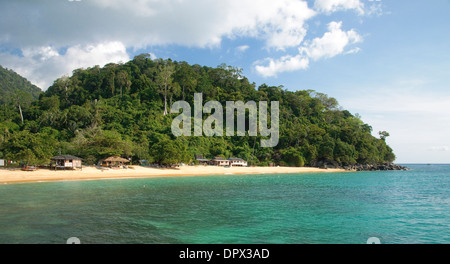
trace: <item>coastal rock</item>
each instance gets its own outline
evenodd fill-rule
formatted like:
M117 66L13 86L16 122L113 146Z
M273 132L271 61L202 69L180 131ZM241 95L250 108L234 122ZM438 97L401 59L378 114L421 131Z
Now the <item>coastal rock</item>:
M345 165L341 165L339 164L335 161L321 160L310 164L310 166L319 168L324 169L344 169L350 171L384 171L405 170L409 170L408 168L403 166L392 163L376 164L365 164Z
M408 168L403 166L392 163L386 163L382 164L359 164L351 166L348 166L344 169L348 170L359 171L386 171L409 170Z

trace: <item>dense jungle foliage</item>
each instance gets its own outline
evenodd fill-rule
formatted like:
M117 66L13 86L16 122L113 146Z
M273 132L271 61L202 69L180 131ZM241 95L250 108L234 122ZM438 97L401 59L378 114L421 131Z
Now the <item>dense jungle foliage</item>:
M372 126L362 122L360 118L341 108L335 98L310 90L288 91L281 87L262 85L258 87L244 76L241 69L222 64L215 68L162 59L152 60L148 54L142 54L123 64L108 64L103 67L96 66L91 68L74 70L72 75L59 78L44 92L40 93L38 100L31 100L37 94L28 88L19 89L14 97L13 87L20 84L1 78L9 90L2 88L0 102L0 158L25 162L29 164L47 164L52 156L60 154L69 154L81 157L84 163L93 164L102 158L114 155L132 159L135 165L141 160L164 164L195 162L195 156L200 155L205 158L222 157L240 157L255 165L266 166L271 163L284 166L300 166L313 165L320 161L334 162L340 165L391 163L395 158L392 150L386 143L387 131L380 132L380 138L372 136ZM170 114L170 107L175 101L184 100L193 105L194 93L203 93L203 103L214 100L219 101L224 107L226 101L269 101L279 101L280 106L279 125L279 144L273 148L260 147L261 136L185 137L175 137L171 131L171 122L179 114Z

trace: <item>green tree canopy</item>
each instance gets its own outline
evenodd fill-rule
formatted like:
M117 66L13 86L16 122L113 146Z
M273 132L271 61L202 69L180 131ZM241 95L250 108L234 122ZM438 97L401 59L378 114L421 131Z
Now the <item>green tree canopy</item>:
M289 166L308 166L324 161L345 165L393 162L396 156L386 142L387 132L380 132L380 138L374 137L370 125L363 122L360 116L343 109L336 99L312 90L287 91L283 86L256 85L243 76L242 69L224 64L215 68L162 59L152 60L148 54L142 54L127 62L74 70L71 76L64 76L58 79L36 100L19 92L11 93L8 103L0 103L0 155L30 163L46 162L51 156L59 153L79 156L86 162L92 164L105 157L114 155L130 158L136 163L143 159L162 164L173 164L192 161L197 154L209 159L219 155L225 158L237 157L243 158L255 165L265 165L272 163ZM280 144L273 148L261 148L261 135L254 137L248 135L240 136L185 137L175 138L171 131L171 122L177 115L168 113L173 102L184 99L193 107L194 93L202 93L204 102L215 100L225 106L226 101L278 101L280 106L279 125ZM204 120L210 115L204 114ZM247 121L246 130L250 127Z

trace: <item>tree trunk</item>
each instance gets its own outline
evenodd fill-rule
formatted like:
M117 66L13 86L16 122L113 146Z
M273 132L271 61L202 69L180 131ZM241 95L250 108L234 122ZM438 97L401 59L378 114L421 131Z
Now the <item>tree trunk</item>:
M24 120L21 108L20 104L19 102L18 106L21 118L22 124L24 123Z
M182 97L183 99L181 100L185 101L185 85L183 85L183 90L182 94L183 92Z
M165 85L164 100L164 116L166 116L168 114L167 109L167 85Z

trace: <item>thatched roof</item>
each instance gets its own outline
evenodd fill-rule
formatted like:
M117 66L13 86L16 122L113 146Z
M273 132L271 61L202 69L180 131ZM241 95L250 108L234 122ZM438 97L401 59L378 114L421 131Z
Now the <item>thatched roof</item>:
M122 157L113 156L102 160L102 161L111 162L131 162L127 159L121 158Z

